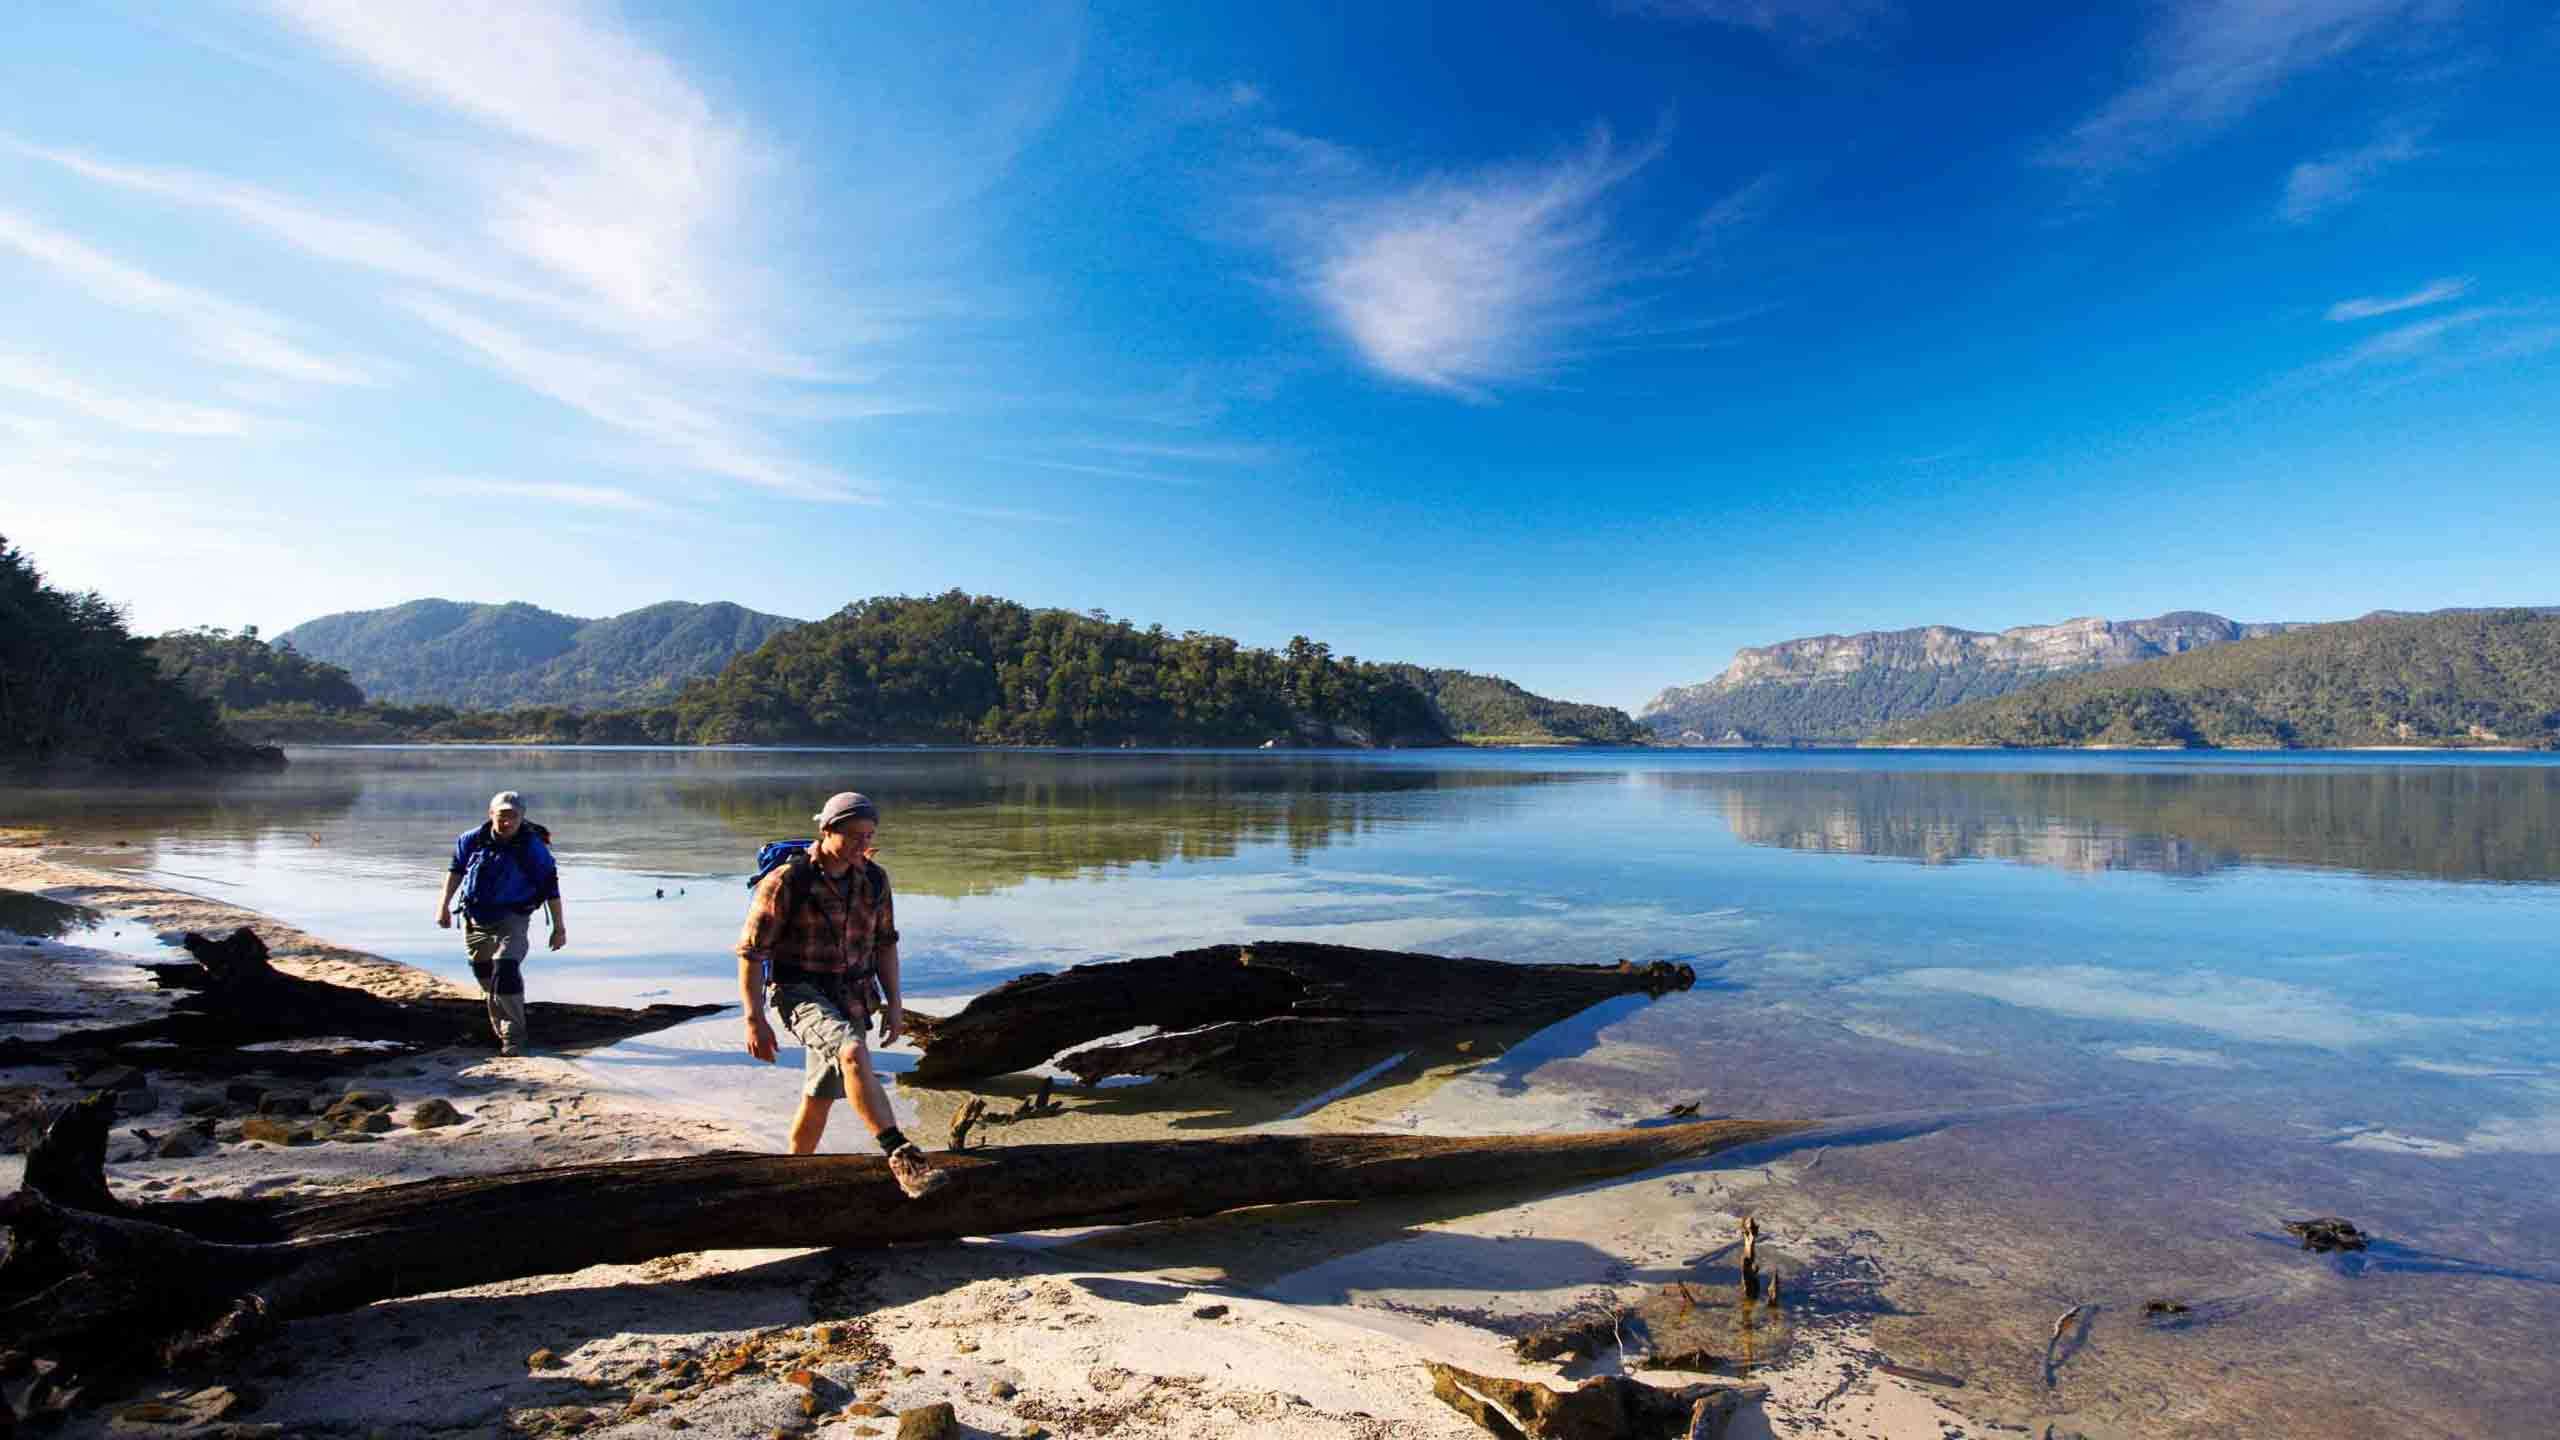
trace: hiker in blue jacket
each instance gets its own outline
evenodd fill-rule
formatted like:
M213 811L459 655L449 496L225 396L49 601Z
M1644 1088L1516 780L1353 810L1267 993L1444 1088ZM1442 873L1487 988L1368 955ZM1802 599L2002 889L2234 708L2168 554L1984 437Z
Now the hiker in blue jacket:
M545 827L525 821L521 794L509 789L491 798L486 822L458 837L436 917L438 928L451 928L453 904L459 891L469 964L486 997L501 1055L522 1055L528 1042L521 965L529 949L529 925L534 910L547 906L550 920L549 949L557 951L567 943L556 867Z

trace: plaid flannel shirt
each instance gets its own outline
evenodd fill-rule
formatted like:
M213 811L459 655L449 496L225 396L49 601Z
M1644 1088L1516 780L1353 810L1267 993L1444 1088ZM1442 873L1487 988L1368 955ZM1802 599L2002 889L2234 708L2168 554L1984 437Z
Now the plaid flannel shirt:
M767 977L776 983L795 974L828 977L866 976L874 972L877 952L899 942L887 872L868 863L855 867L843 881L833 880L820 870L810 876L805 899L793 913L784 914L786 867L776 867L756 888L737 947L740 957L765 965Z

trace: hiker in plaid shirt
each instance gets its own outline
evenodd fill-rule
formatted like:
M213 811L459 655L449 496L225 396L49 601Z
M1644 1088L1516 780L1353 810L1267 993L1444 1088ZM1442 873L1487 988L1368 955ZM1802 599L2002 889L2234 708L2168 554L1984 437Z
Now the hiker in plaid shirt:
M884 1088L874 1072L864 1040L878 987L881 1044L895 1044L904 1031L893 898L887 873L870 858L878 826L877 807L859 792L842 792L830 798L816 817L820 838L769 871L755 889L738 945L747 1052L758 1061L775 1062L779 1045L767 1009L804 1045L804 1085L789 1136L792 1154L814 1153L836 1100L847 1098L878 1140L894 1178L910 1198L921 1198L951 1179L899 1131Z

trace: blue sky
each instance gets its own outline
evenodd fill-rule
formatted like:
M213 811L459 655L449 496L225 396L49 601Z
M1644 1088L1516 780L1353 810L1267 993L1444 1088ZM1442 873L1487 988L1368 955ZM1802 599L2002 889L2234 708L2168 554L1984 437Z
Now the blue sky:
M431 594L600 614L679 597L815 617L859 596L961 588L1276 643L1303 632L1350 654L1497 671L1547 693L1628 705L1718 670L1737 645L1935 621L1985 627L2198 607L2256 620L2560 598L2560 106L2560 7L2470 0L2178 0L2101 10L1849 0L1596 0L1532 6L1009 4L999 26L957 6L602 7L531 0L402 5L8 6L0 39L0 529L63 582L125 601L138 627L291 623Z

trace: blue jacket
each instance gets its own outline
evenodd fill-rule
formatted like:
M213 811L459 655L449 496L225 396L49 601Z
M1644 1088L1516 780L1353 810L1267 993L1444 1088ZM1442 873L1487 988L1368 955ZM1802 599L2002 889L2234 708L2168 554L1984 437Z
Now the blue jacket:
M487 822L457 837L450 871L463 877L457 896L466 915L483 923L505 914L529 914L559 896L557 871L544 828L526 821L511 842L499 842Z

